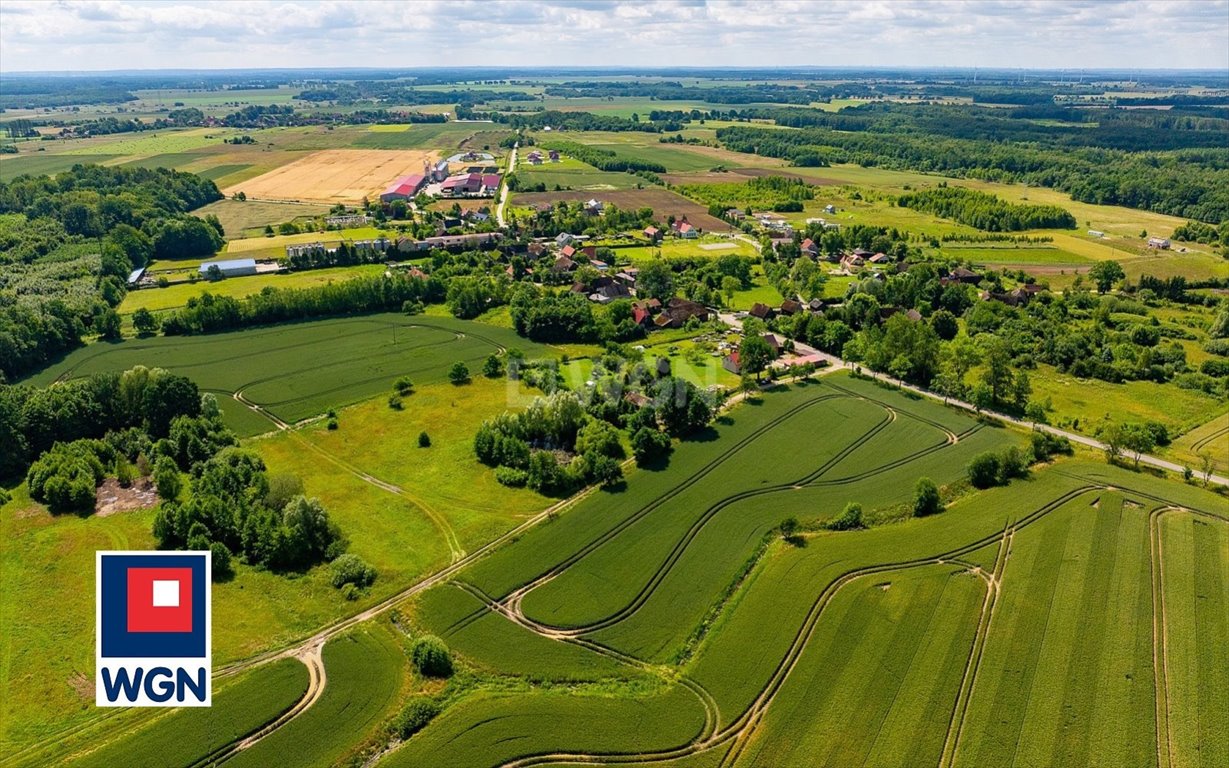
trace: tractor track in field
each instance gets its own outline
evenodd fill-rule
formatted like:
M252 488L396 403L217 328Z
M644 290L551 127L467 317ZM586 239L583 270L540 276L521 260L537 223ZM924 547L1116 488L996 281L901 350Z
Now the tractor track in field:
M632 754L596 753L554 753L526 756L505 762L502 768L527 768L531 766L574 763L597 764L633 764L655 762L684 757L728 745L728 749L719 764L723 768L734 765L754 735L767 710L788 677L796 667L825 610L839 591L859 578L931 564L964 564L959 558L996 541L1003 541L1003 530L937 555L853 569L830 581L813 602L786 655L779 663L753 703L728 725L710 736L673 749ZM1086 485L1071 490L1043 505L1011 525L1012 534L1079 496L1102 487L1097 485ZM994 576L985 577L990 591L995 591Z
M691 544L718 513L735 503L756 497L806 488L838 486L866 479L906 464L956 443L960 438L980 429L980 425L973 426L961 436L945 430L948 437L946 441L919 450L891 462L850 476L829 480L818 479L869 442L897 418L897 411L885 405L888 412L887 417L832 456L817 469L794 481L732 494L713 503L696 520L641 589L628 604L604 619L579 627L561 627L541 624L524 615L522 605L524 595L560 574L554 573L544 580L520 588L504 598L508 608L518 613L521 619L531 623L543 630L570 636L580 636L611 627L635 615L679 562Z
M951 445L983 428L983 424L975 424L958 435L937 422L825 381L826 386L839 390L843 395L822 395L802 403L761 426L705 465L686 481L668 490L561 562L499 599L513 611L521 612L521 602L526 594L558 576L669 500L688 489L740 449L806 408L842 396L871 402L885 409L888 416L824 463L821 467L798 480L731 495L714 503L691 528L683 540L677 543L665 561L629 605L613 616L583 627L556 627L535 622L521 613L523 619L535 624L539 630L576 636L608 627L628 617L646 602L651 593L681 557L685 549L712 517L730 504L760 495L808 487L841 485L859 481L900 466ZM818 482L819 477L867 442L897 418L899 413L937 429L945 435L945 442L925 448L877 468L843 478ZM460 630L482 615L481 609L453 623L447 631Z
M1229 436L1229 425L1217 430L1193 443L1191 447L1192 452L1197 454L1213 441L1224 437Z
M541 637L578 646L632 668L684 686L696 696L705 712L705 724L702 734L702 738L710 738L715 734L720 721L720 713L715 700L703 686L685 675L674 674L662 666L655 666L628 654L623 653L586 639L541 630L487 595L478 588L462 581L452 580L447 583L466 592L482 602L488 611L497 613L520 626Z
M1149 513L1150 566L1153 602L1153 647L1154 683L1156 694L1156 730L1159 768L1168 768L1174 764L1175 754L1169 666L1169 631L1164 586L1164 551L1161 519L1170 513L1189 514L1224 524L1226 519L1201 510L1171 504L1151 496L1151 499L1162 503Z

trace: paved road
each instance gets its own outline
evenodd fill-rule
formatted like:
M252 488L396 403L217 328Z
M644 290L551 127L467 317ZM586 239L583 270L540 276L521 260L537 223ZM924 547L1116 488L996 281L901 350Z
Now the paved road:
M518 154L519 142L513 146L509 157L509 161L500 190L501 195L499 204L496 211L496 218L498 226L502 228L506 225L504 215L509 192L507 181L507 177L515 171Z
M875 372L795 340L796 351L802 355L816 355L830 363L827 372L838 370L858 368L862 374L929 398L976 413L980 413L1023 428L1040 430L1069 439L1073 442L1099 450L1106 450L1106 444L1093 438L1047 425L1027 421L1002 413L984 409L980 411L970 403L946 397L914 385L901 382L885 374ZM1140 454L1139 463L1181 474L1185 471L1183 466L1170 461L1146 454ZM718 318L740 331L743 323L732 314L719 312ZM1229 477L1213 474L1208 479L1210 483L1229 487Z

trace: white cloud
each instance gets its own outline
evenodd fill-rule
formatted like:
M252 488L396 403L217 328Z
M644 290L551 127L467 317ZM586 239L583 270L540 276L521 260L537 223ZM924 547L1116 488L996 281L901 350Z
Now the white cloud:
M358 3L339 0L5 0L0 5L0 71L242 67L585 66L869 66L973 66L1036 67L1229 68L1229 0L822 0L665 0L656 2L577 0L366 0Z

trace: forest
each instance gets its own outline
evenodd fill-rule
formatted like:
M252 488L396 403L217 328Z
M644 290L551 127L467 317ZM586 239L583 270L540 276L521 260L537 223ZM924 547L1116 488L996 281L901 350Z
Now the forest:
M958 187L950 187L942 183L936 188L907 193L897 198L896 205L922 211L946 218L989 232L1004 232L1054 228L1072 229L1078 224L1070 213L1059 206L1009 203L991 194Z
M155 258L209 256L221 248L223 232L216 218L201 219L186 212L222 198L214 183L191 174L168 170L78 165L56 176L21 176L0 187L0 376L13 380L45 364L55 356L79 346L88 331L110 338L118 337L120 322L114 309L125 296L128 273Z

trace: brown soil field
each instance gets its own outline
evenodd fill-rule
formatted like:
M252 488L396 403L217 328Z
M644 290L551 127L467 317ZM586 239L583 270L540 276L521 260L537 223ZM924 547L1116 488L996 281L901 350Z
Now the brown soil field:
M575 190L539 193L515 193L510 204L514 206L523 206L542 203L551 203L562 200L571 201L586 201L592 198L607 204L614 204L623 210L650 206L661 221L673 214L678 219L685 215L690 223L706 231L723 232L731 229L729 224L708 214L707 207L686 198L674 192L659 188L600 191Z
M242 190L249 199L287 201L359 203L363 198L376 195L399 177L422 172L424 161L436 159L437 152L418 150L380 150L334 149L314 152L298 160L223 190L227 197Z

